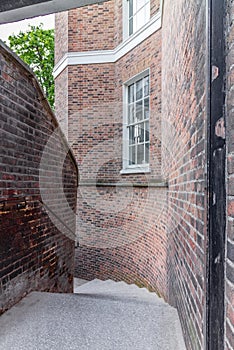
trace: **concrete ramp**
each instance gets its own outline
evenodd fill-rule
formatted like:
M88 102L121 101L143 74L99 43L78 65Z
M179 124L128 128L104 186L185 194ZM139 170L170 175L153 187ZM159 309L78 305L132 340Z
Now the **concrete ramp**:
M75 288L76 294L57 294L33 292L3 315L0 319L0 350L115 350L185 350L180 324L176 310L164 302L154 294L132 285L130 286L122 282L104 281L95 280Z

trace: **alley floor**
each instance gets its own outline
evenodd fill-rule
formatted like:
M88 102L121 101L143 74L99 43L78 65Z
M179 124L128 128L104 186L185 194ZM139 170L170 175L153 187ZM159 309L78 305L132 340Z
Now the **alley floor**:
M19 303L4 314L0 319L0 350L7 350L79 350L158 350L185 350L181 329L176 309L171 307L153 293L149 292L145 289L141 289L134 285L128 285L123 282L103 281L94 280L83 285L84 281L75 281L75 294L58 294L34 292L30 294Z

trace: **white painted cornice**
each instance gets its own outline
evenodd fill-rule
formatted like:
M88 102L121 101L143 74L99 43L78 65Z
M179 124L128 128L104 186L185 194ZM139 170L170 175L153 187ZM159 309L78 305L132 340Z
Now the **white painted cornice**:
M148 23L135 33L131 36L125 40L113 50L101 50L97 51L75 52L69 52L64 55L62 59L58 62L54 68L54 79L65 69L69 66L76 65L98 64L109 63L115 63L121 58L137 46L150 36L161 28L162 22L162 5L159 12L156 15L152 17Z

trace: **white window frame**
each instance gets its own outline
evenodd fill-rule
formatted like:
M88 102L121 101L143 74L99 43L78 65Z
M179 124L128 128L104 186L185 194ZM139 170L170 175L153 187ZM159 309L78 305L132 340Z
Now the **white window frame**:
M148 68L135 76L123 84L123 146L123 152L122 167L121 174L144 173L150 172L150 148L149 151L149 163L143 164L138 164L130 165L129 162L129 146L128 113L128 87L139 80L143 79L144 77L149 76L149 102L150 100L150 69ZM150 110L149 112L149 145L150 143Z
M138 10L137 9L134 13L133 19L134 18L136 22L136 15L139 11L141 8L143 11L143 7L146 11L146 6L149 6L149 14L148 18L146 17L144 22L141 26L137 26L137 27L134 31L134 23L133 26L133 30L131 34L130 35L129 28L129 20L130 22L129 13L129 0L123 0L123 39L125 39L135 34L136 33L147 24L150 20L150 0L145 0L146 3ZM135 1L137 2L137 0L132 0ZM134 20L133 21L135 24Z

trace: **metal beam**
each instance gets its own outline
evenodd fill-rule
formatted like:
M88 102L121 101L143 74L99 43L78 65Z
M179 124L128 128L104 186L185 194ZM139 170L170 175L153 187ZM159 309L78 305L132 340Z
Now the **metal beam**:
M49 14L63 11L74 8L82 7L91 4L104 2L109 0L1 0L0 5L0 24L13 22L42 15L46 15Z

